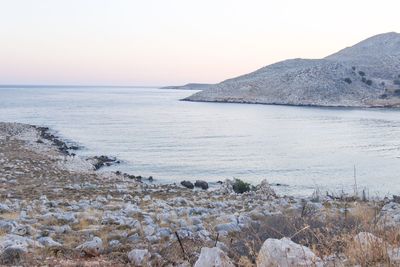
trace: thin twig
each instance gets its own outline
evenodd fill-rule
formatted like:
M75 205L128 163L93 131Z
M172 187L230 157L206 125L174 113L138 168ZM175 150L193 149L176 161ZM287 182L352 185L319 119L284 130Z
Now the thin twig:
M219 231L217 234L215 243L214 247L216 247L218 242L219 235Z
M177 232L175 232L175 234L177 238L179 243L182 250L182 251L184 258L187 258L186 255L183 245L179 236Z
M307 226L303 228L298 231L293 235L289 238L291 239L294 238L294 237L303 231L309 228L310 227L308 224Z

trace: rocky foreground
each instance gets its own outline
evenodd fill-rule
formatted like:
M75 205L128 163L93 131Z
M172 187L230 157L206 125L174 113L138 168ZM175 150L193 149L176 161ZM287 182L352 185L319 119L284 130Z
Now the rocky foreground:
M0 123L0 265L46 266L258 266L400 266L400 202L398 198L376 201L359 199L353 196L326 196L318 194L302 199L276 195L266 181L244 194L235 194L233 181L225 181L220 187L213 189L190 189L190 183L166 185L143 183L134 176L117 173L96 173L99 161L83 159L66 152L63 145L43 134L43 129L21 124Z

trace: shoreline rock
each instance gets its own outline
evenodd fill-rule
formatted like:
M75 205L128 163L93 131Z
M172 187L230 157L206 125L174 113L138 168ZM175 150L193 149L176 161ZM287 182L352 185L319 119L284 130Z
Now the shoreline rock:
M184 180L186 181L182 181L180 184L185 187L189 189L194 189L195 186L194 185L192 182L188 181Z
M206 181L200 180L196 180L195 185L194 183L194 187L196 187L200 188L204 190L207 190L209 187L208 183Z

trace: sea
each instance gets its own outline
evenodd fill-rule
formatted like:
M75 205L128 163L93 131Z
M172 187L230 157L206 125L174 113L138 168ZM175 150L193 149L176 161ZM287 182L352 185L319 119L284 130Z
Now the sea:
M309 196L315 192L332 194L353 193L356 189L370 197L400 194L400 109L372 109L332 108L192 102L180 101L197 91L183 90L170 90L147 87L90 87L2 86L0 90L0 121L25 123L49 127L67 142L81 146L77 154L84 157L98 155L116 156L122 163L101 171L120 171L145 177L152 176L156 183L178 183L183 180L205 180L211 184L228 179L238 178L255 185L264 179L268 180L281 195Z

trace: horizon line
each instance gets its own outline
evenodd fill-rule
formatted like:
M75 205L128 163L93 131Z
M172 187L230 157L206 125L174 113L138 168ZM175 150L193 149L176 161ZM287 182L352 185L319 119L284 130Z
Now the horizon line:
M37 88L41 87L52 88L75 87L94 88L159 88L164 86L159 86L139 85L84 85L74 84L70 85L66 84L67 85L53 84L0 84L0 88L18 88L20 87Z

